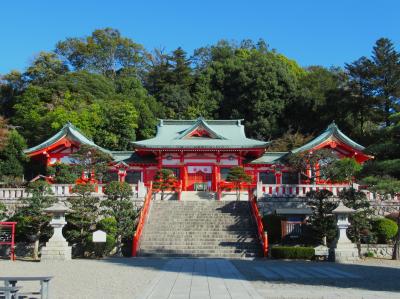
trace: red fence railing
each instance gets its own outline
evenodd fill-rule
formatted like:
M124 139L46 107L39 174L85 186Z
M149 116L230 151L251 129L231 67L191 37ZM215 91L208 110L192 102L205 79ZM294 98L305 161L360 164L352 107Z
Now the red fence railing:
M260 215L257 204L256 198L249 189L249 200L251 207L252 214L256 223L257 227L258 236L262 246L262 252L264 257L268 257L268 238L267 234L264 229L262 218Z
M152 192L152 182L150 182L145 199L143 205L142 209L139 216L139 219L136 231L134 235L132 247L132 255L133 257L137 256L137 254L139 247L139 243L143 228L145 224L150 207L153 190Z

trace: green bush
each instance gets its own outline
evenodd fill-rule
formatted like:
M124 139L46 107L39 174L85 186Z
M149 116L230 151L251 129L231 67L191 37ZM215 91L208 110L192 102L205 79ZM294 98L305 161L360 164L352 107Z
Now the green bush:
M282 259L304 259L309 260L313 258L315 254L315 251L313 247L300 247L280 246L275 246L277 247L272 247L271 251L271 255L273 258Z
M104 243L94 243L93 241L92 234L88 236L86 250L97 257L102 257L107 255L114 249L116 244L116 240L114 236L106 234L106 242Z
M117 232L117 222L115 218L113 217L107 217L102 219L96 224L97 229L105 231L108 234L106 235L111 235L115 236Z
M369 251L365 253L364 256L367 257L374 257L374 253Z
M379 243L387 243L391 241L396 235L398 230L397 223L392 220L385 218L379 218L372 221L372 231L377 237Z

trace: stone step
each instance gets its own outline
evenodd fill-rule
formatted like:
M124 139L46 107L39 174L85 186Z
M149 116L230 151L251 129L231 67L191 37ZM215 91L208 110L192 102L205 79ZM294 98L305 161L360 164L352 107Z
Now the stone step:
M146 252L142 252L144 253L139 253L139 256L146 257L152 257L156 258L159 257L190 258L222 258L233 259L250 258L254 258L260 256L258 255L260 254L251 252L237 253L211 253L213 254L207 253L175 253L177 252L172 253L168 253Z
M147 247L170 246L185 246L188 248L193 247L197 248L210 247L218 248L222 246L232 247L253 246L259 246L259 242L253 240L249 241L228 241L224 240L216 241L201 241L203 242L195 241L180 241L174 240L169 242L167 241L161 243L157 241L144 240L140 242L141 248Z
M173 239L202 239L206 240L207 239L228 240L233 239L250 238L257 237L256 232L244 232L240 234L236 233L228 234L231 232L218 232L214 233L194 232L196 233L190 232L177 232L165 234L161 234L157 232L146 231L141 240L150 239L156 239L161 241Z
M256 233L256 229L250 211L248 202L226 202L198 200L196 201L153 201L148 219L143 232L139 252L140 256L154 256L161 257L165 256L200 257L217 257L240 258L248 256L253 257L258 256L261 250ZM194 191L190 196L194 198L197 196Z

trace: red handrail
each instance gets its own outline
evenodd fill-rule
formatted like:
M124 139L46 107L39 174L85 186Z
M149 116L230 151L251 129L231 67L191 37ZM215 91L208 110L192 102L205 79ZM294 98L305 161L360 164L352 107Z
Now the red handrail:
M142 209L140 213L139 219L136 231L134 235L132 247L132 257L136 257L139 247L139 243L143 228L149 211L152 195L152 182L150 182L145 198Z
M255 221L257 225L258 236L261 243L262 247L263 256L266 257L268 256L268 237L266 232L265 232L261 216L260 216L257 204L256 198L255 196L251 194L250 189L249 192L249 199L253 216Z

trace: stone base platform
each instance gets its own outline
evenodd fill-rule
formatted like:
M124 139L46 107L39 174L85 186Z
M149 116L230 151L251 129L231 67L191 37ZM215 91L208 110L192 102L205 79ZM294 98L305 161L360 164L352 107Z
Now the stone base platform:
M68 246L68 242L64 241L51 241L51 240L45 244L47 245L41 249L41 261L62 261L71 260L72 252L72 247Z

